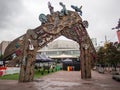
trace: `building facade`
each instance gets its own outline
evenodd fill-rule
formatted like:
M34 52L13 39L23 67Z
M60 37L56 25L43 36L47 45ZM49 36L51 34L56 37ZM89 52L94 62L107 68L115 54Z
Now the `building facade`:
M10 43L10 41L2 41L0 45L0 55L4 55L5 50L6 48Z
M62 55L64 59L65 57L68 58L66 57L70 58L68 57L74 58L78 58L80 55L79 48L79 44L74 41L70 40L56 40L50 43L45 47L39 50L38 49L38 53L44 54L52 58L54 57L55 59L55 57L58 58L59 57L60 59L60 55L62 59Z

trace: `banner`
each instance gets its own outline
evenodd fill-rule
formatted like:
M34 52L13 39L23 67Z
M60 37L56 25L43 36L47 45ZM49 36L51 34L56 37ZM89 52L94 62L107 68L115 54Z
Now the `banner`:
M118 39L119 44L120 42L120 30L118 30L117 33Z

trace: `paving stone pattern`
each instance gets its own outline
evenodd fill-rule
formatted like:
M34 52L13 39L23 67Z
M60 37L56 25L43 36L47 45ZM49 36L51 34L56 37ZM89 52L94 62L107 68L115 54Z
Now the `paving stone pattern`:
M92 72L92 79L88 79L84 80L80 78L81 76L80 71L60 71L53 73L46 76L42 77L38 79L36 79L32 82L24 83L18 83L18 81L10 80L0 80L0 90L24 90L22 89L27 90L120 90L120 82L118 82L112 79L112 75L108 74L101 74L97 72L93 71Z

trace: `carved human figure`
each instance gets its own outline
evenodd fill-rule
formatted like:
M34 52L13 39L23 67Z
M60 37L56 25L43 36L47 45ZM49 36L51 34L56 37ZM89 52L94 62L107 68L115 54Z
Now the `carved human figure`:
M65 5L61 2L59 3L63 8L60 13L60 16L68 15L68 12Z
M50 11L51 14L55 13L54 12L54 7L50 4L52 3L48 2L48 7Z
M81 5L79 9L77 6L71 5L71 9L72 7L76 12L80 12L79 13L82 17L82 9L81 11L82 7Z
M41 14L39 15L39 19L42 23L46 23L47 21L47 16L46 18L45 14Z
M34 47L32 43L31 39L28 39L29 43L29 50L34 50Z
M55 14L54 17L54 28L56 28L59 23L59 18L58 14Z

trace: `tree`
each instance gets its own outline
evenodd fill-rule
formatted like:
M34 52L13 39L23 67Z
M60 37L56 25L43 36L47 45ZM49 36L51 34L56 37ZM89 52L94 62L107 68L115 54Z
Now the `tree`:
M107 47L105 50L106 54L106 58L108 63L109 64L114 67L115 67L116 70L116 67L118 62L119 61L115 59L117 58L115 58L117 54L118 54L117 49L114 45L113 43L109 43L108 42Z
M110 42L111 43L107 43L105 47L101 47L97 53L98 59L98 61L96 61L100 64L101 64L105 65L108 64L114 67L116 71L116 68L119 63L120 65L120 54L119 47L120 49L120 44L118 44Z
M97 53L97 63L102 65L105 64L105 52L104 47L100 47L100 48Z

